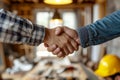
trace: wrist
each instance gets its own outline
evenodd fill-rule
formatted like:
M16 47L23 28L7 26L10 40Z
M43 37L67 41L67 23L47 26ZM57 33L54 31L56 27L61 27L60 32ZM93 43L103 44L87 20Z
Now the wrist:
M50 40L53 35L53 29L51 29L45 28L45 36L43 42L46 43Z
M47 28L45 28L45 36L43 42L45 43L47 41L49 34L49 29Z

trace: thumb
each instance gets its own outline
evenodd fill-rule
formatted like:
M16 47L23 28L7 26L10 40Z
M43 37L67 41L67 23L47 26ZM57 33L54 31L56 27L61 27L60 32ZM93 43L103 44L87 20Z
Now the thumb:
M59 35L63 32L63 28L61 27L57 27L55 30L55 35Z

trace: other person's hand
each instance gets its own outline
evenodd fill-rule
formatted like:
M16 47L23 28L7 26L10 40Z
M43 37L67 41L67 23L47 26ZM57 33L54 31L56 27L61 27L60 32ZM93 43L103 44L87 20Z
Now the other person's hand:
M78 49L78 43L73 39L65 33L63 32L62 32L59 34L55 34L56 32L55 33L56 29L57 28L51 29L47 29L46 27L46 35L45 33L44 43L48 45L46 46L50 46L48 47L48 51L53 52L54 55L57 55L59 57L64 57L69 54L72 53L73 53L73 51ZM53 47L55 50L53 51Z
M79 39L78 38L77 32L74 30L67 27L58 27L55 29L55 33L57 36L60 36L61 34L66 33L70 38L74 39L74 41L76 41L77 44L77 47L76 46L74 46L74 50L78 50L78 47L80 43L79 43ZM60 47L54 44L54 45L49 46L47 44L44 45L47 47L48 51L53 52L53 54L57 54L58 55L58 54L64 54ZM74 52L71 50L71 53ZM73 44L74 45L74 44ZM69 54L70 54L70 53Z

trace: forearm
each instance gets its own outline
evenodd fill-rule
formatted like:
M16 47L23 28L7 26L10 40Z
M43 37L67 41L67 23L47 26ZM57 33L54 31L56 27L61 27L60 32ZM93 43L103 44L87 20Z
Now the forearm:
M77 29L78 35L79 33L80 42L82 46L83 47L87 47L87 46L100 44L115 38L120 36L120 11L117 11L107 16L100 20L99 20L92 24L86 26L82 28Z
M16 15L2 9L0 9L0 40L1 42L10 43L19 43L33 45L38 45L42 42L43 42L44 37L45 33L45 28L43 26L39 26L35 24L32 24L32 22L26 19L20 17Z

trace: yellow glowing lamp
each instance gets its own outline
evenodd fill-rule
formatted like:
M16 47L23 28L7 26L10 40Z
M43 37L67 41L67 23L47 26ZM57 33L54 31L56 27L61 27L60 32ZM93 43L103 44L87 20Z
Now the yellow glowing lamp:
M50 28L54 28L60 26L64 25L63 24L63 21L60 15L56 9L52 19L50 21L50 25L49 23Z
M72 3L72 0L44 0L44 3L54 5L64 5Z
M50 28L54 28L60 26L64 25L63 24L63 20L61 19L51 19L50 22Z

